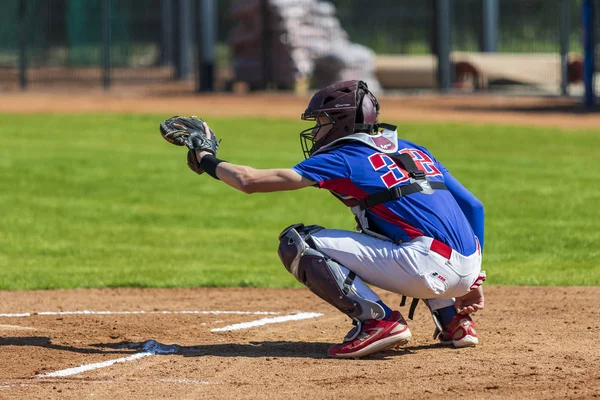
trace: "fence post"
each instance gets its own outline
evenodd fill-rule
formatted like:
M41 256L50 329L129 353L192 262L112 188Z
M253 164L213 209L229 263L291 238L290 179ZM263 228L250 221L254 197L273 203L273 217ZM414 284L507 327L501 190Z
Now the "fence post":
M191 70L190 64L191 58L190 53L191 45L190 47L192 34L191 23L193 17L191 13L191 7L190 0L179 0L178 21L179 32L178 39L178 46L179 48L177 53L178 59L176 66L177 66L177 79L186 79Z
M440 91L445 92L450 91L452 80L450 52L451 48L451 29L450 0L437 0L436 4L437 44L438 74L438 82Z
M19 33L19 82L21 90L26 90L28 85L27 68L27 26L26 15L27 11L26 6L26 0L20 0L18 9Z
M111 55L111 0L104 0L102 4L102 32L103 50L102 54L103 64L103 86L105 90L109 90L111 85L111 63L112 65Z
M571 29L570 25L572 0L561 0L560 4L559 19L560 17L559 33L561 68L561 96L568 96L568 62L569 42Z
M272 67L270 51L270 43L271 45L269 27L269 0L260 0L260 12L261 34L261 56L262 78L261 84L263 90L269 87L272 77Z
M197 90L199 92L209 92L214 90L214 70L216 54L215 48L216 38L216 28L217 20L216 9L214 0L198 0L197 7L199 14L199 29L197 29L198 37L198 52Z
M585 91L584 98L584 103L586 107L590 108L595 105L594 82L595 64L595 54L594 9L594 0L583 0L582 6L583 38L584 60L583 74Z
M160 65L170 65L173 60L173 53L172 49L173 43L173 25L172 6L173 2L169 0L160 0L160 6L161 14L160 12L161 36L161 44Z
M499 13L499 4L498 0L483 0L483 51L489 53L497 51L498 43Z

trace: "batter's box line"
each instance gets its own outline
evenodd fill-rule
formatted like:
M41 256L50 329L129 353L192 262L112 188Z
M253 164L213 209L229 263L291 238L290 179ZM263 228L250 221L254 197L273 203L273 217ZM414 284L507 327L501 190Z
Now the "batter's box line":
M19 318L35 316L54 316L77 315L152 315L181 314L212 315L278 315L282 313L278 312L258 311L222 311L218 310L212 311L141 311L98 311L83 310L79 311L68 311L46 312L0 314L0 317L11 318ZM268 318L264 318L259 320L229 325L221 328L213 328L211 332L231 331L251 328L264 325L319 317L324 314L309 312L297 312L282 316Z
M55 316L78 315L156 315L179 314L212 315L278 315L282 313L278 312L258 311L222 311L218 310L212 311L141 311L98 311L83 310L79 311L67 311L47 312L0 314L0 317L13 318L19 318L35 316ZM281 316L268 318L264 318L259 320L229 325L221 328L213 328L211 332L231 331L251 328L264 325L319 317L322 313L304 312L299 312Z
M324 315L320 313L308 312L299 313L276 317L259 319L259 320L247 322L233 324L222 328L217 328L211 329L211 332L231 331L251 328L264 325L292 321L316 318Z
M282 312L254 311L221 311L217 310L213 311L194 310L190 311L157 311L159 310L149 311L138 310L132 311L102 311L79 310L75 311L54 311L36 312L14 313L0 313L0 317L11 318L38 316L53 316L76 315L126 315L177 314L189 314L212 315L278 315Z

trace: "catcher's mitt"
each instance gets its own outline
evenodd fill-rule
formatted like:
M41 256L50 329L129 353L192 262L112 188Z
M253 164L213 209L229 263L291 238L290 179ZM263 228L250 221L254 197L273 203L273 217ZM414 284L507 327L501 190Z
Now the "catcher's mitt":
M191 150L200 150L209 152L216 155L219 144L214 134L205 121L194 116L190 117L185 117L175 116L166 120L160 124L160 131L163 138L173 144L180 146L186 146Z

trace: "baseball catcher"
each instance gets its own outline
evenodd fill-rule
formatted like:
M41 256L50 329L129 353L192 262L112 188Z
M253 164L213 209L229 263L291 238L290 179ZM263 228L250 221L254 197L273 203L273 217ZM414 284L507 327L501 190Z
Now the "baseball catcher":
M206 122L196 118L173 117L161 124L160 130L165 140L188 148L188 166L197 173L205 173L244 193L284 191L313 187L327 190L351 210L358 224L357 232L329 229L316 225L295 224L284 229L279 236L278 254L285 268L312 292L350 318L354 326L339 344L331 345L328 356L342 358L358 358L407 343L412 338L408 325L401 312L391 310L365 282L382 289L424 301L432 312L437 328L433 336L445 344L457 347L476 346L479 342L475 325L470 315L484 307L482 284L486 275L481 269L484 227L484 215L482 203L455 179L450 173L425 147L399 138L395 126L379 122L379 103L364 81L344 81L325 87L313 96L301 118L313 125L299 134L305 159L288 169L258 169L217 159L218 142Z

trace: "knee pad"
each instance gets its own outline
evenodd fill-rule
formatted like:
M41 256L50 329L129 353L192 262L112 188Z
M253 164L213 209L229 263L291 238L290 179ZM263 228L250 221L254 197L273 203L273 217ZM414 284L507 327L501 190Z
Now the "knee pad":
M309 235L325 228L316 225L306 226L302 224L296 224L285 229L279 236L280 241L278 251L279 257L288 271L300 282L318 296L350 317L359 321L364 321L370 319L382 319L385 315L385 311L381 305L359 295L353 284L356 275L315 248L314 244Z

